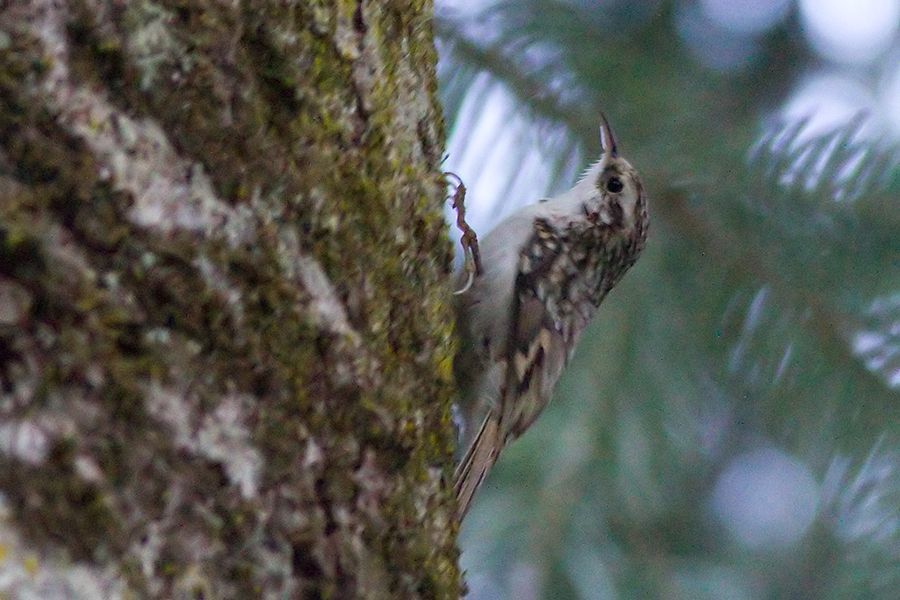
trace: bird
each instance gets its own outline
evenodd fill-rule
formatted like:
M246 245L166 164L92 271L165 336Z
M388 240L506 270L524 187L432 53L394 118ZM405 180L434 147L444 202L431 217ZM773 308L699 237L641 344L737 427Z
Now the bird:
M457 406L462 422L461 447L466 449L453 475L458 519L463 521L474 495L506 445L523 434L533 424L548 403L556 383L573 354L579 338L605 297L637 260L646 243L649 223L647 199L637 170L619 154L617 140L604 114L599 115L601 155L572 188L558 196L525 206L504 219L477 243L480 256L479 274L461 273L468 281L456 298L456 318L460 341L453 365L459 391Z

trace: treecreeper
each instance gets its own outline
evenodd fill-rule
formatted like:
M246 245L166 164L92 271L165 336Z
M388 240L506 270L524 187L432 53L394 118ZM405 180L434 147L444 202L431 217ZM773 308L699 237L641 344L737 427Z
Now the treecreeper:
M583 332L607 294L637 260L646 242L649 221L646 195L636 169L619 154L617 141L605 116L601 115L601 156L569 191L522 208L502 221L473 247L474 235L469 231L467 252L478 260L460 275L461 289L457 296L457 325L461 341L454 368L460 392L458 406L462 420L462 440L466 450L454 474L459 519L466 515L474 495L505 446L525 432L543 411Z

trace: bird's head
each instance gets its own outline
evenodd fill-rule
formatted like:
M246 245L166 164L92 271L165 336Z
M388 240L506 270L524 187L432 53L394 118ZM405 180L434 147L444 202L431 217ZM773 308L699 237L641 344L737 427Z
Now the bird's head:
M584 204L585 214L605 225L627 232L645 226L646 218L646 200L640 177L632 165L620 155L616 138L605 116L601 114L600 140L603 153L600 160L588 171L586 183L592 186L590 193L590 200Z

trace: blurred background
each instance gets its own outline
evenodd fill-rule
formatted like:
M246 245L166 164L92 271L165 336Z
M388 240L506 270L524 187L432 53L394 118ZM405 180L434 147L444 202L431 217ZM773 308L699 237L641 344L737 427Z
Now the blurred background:
M651 233L646 253L603 304L541 420L506 451L480 492L462 530L462 559L473 598L629 599L900 598L900 33L900 0L545 0L437 1L442 95L451 136L445 168L458 173L467 184L470 222L483 235L508 211L568 188L599 154L598 114L604 110L618 135L620 151L640 170L651 198Z

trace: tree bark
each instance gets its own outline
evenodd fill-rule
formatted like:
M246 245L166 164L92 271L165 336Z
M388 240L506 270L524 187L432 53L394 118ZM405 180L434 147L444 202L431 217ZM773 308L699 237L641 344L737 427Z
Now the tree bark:
M443 218L444 184L440 171L444 134L436 87L430 2L418 0L262 2L230 1L0 0L0 597L333 597L457 597L460 590L452 502L445 482L451 464L452 324L449 281L451 252Z

